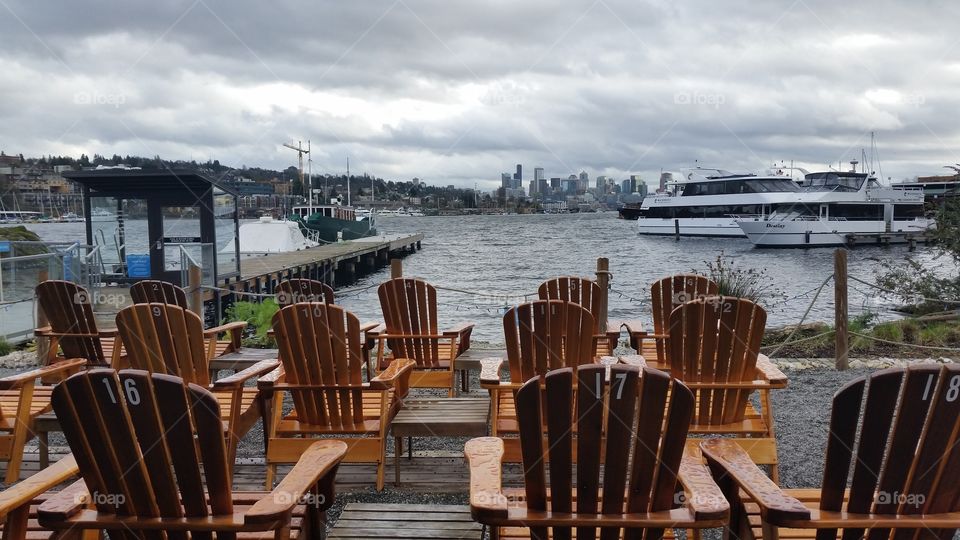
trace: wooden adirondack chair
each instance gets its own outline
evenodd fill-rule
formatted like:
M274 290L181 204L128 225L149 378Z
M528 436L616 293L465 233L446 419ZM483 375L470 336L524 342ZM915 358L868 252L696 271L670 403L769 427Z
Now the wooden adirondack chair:
M481 386L489 390L491 398L491 435L498 436L504 434L516 435L519 431L514 395L523 383L533 377L544 377L548 371L565 367L576 368L601 361L608 364L617 363L615 358L596 359L593 354L594 320L588 309L577 304L560 300L538 300L508 309L503 318L503 323L510 377L509 381L501 381L500 374L503 358L490 358L481 360L482 368L480 379ZM519 447L515 438L507 439L507 461L519 462Z
M385 369L392 359L399 358L413 359L416 363L416 369L411 378L411 386L425 388L447 388L451 397L455 395L455 359L469 348L474 323L463 323L451 329L440 331L438 321L436 288L423 280L410 278L394 278L380 285L378 291L386 331L377 336L378 348L377 359L378 369ZM390 355L384 354L389 347Z
M75 459L70 455L16 484L10 486L0 493L0 519L2 523L0 534L4 540L46 539L52 535L52 531L41 528L36 521L37 507L46 500L49 492L77 475L78 469Z
M51 496L37 511L41 525L58 531L105 530L122 538L213 538L247 538L274 539L323 537L326 509L333 504L333 481L346 445L333 441L315 442L273 492L233 492L230 457L221 434L221 416L218 402L212 393L177 377L134 370L95 369L72 376L53 390L53 405L69 445L76 458L82 480L63 492Z
M886 539L891 538L953 538L960 522L960 366L927 365L881 370L844 385L833 398L822 485L820 489L781 490L756 467L741 448L724 440L709 440L701 443L702 451L732 507L730 530L741 539L814 538L820 540L837 539L837 529L843 529L842 538Z
M666 528L698 529L723 525L729 516L729 506L700 460L683 457L687 432L694 405L691 391L658 370L613 365L607 381L605 366L585 366L576 371L566 367L527 381L517 393L523 465L523 489L503 488L501 462L504 457L504 440L492 437L469 440L464 450L470 467L470 504L474 520L493 527L491 538L570 538L573 532L577 539L599 538L640 538L659 540ZM686 493L684 505L678 505L677 489L681 486Z
M37 285L35 292L40 306L49 322L48 326L35 329L35 337L49 339L49 347L46 362L49 365L61 360L73 358L85 358L90 366L118 366L123 356L121 340L115 328L99 329L94 314L91 302L93 298L84 287L68 281L56 280L47 280ZM58 355L58 350L62 351L62 355Z
M226 378L211 381L203 322L198 315L173 304L150 303L132 305L121 310L116 317L117 326L126 346L131 367L154 373L164 373L180 377L188 384L194 384L212 390L221 407L224 434L231 463L235 455L238 442L259 419L269 420L258 387L245 385L245 381L252 380L280 366L278 360L265 360Z
M37 417L51 410L50 398L52 386L36 385L37 380L50 377L62 377L83 367L88 362L84 359L70 359L29 371L0 379L0 460L8 462L4 482L9 484L17 481L19 478L24 448L27 442L34 437L33 426Z
M304 303L319 302L331 304L335 303L334 291L332 287L320 281L308 279L296 278L292 278L279 282L276 287L277 299L278 304L282 307L297 303Z
M588 309L594 318L594 352L595 356L611 356L619 341L621 323L615 322L608 324L606 329L602 328L600 314L605 311L606 297L599 286L595 281L585 278L570 276L562 276L545 281L538 287L538 297L542 300L560 300L572 302Z
M651 285L651 304L654 328L652 333L646 332L641 321L633 320L624 322L630 338L630 346L645 357L649 365L668 364L670 355L669 342L669 318L673 310L687 301L720 294L718 284L705 276L697 274L679 274L660 279Z
M158 280L142 280L130 286L130 294L135 304L161 303L175 305L186 310L190 309L184 289L171 283ZM207 344L207 353L210 358L237 351L241 348L242 333L248 324L244 321L234 321L204 331ZM219 341L218 336L224 333L228 334L228 339Z
M764 332L766 319L766 310L749 300L730 297L711 296L685 302L673 310L669 318L668 332L670 349L667 365L655 365L685 383L696 394L696 404L690 434L721 434L738 436L737 441L760 463L770 466L772 479L778 481L779 473L770 390L787 387L787 377L758 352ZM753 392L759 392L760 410L756 409L748 400ZM623 359L634 363L637 357Z
M398 359L367 383L363 382L361 373L363 360L360 324L357 317L340 306L321 303L299 303L282 308L273 318L283 370L261 380L274 391L274 405L267 456L269 486L278 463L294 462L316 436L329 437L346 436L341 439L349 445L346 462L377 463L377 491L383 490L386 444L390 424L408 391L410 376L416 362L408 359ZM293 403L293 410L283 416L282 407L285 392L289 393Z

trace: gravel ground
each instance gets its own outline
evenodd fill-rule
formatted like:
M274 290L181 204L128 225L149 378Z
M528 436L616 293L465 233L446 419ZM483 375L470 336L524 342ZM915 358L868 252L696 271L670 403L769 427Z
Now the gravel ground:
M772 392L780 461L781 485L787 488L820 486L829 419L830 402L834 393L846 382L871 372L873 368L859 368L841 372L828 368L821 362L795 364L791 362L785 371L790 380L788 388ZM344 505L350 502L371 502L423 504L467 504L466 493L423 493L394 488L388 484L387 488L379 494L372 487L364 491L338 495L336 505L331 511L331 522L338 516ZM427 450L461 451L467 438L416 438L415 452ZM257 424L241 442L238 457L262 458L262 429ZM486 392L480 390L475 372L471 384L471 395L484 396ZM51 434L51 446L64 445L61 434ZM23 370L0 368L0 377ZM427 391L414 391L415 394L434 393ZM392 444L388 444L388 453L392 454Z

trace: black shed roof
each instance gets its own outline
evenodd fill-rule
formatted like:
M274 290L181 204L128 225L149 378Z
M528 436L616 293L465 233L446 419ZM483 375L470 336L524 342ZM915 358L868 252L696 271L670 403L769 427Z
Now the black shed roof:
M143 193L180 191L194 193L202 193L212 185L228 194L236 196L236 192L204 174L189 170L179 170L99 169L63 172L63 177L81 184L99 193L121 192L128 193Z

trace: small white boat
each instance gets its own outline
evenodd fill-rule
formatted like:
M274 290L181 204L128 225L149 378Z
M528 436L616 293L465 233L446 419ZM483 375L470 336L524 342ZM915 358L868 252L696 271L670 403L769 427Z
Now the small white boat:
M297 222L284 220L277 220L270 216L265 216L256 221L244 224L239 227L240 254L244 257L249 257L303 250L321 245L316 238L307 238ZM233 247L231 242L220 251L226 253L233 253Z

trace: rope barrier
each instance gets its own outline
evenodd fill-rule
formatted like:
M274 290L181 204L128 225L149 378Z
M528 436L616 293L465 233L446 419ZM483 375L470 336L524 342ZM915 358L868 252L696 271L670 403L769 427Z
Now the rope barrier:
M834 275L831 273L822 283L817 289L813 299L805 311L799 322L798 322L793 330L782 343L777 346L777 348L770 352L769 356L773 356L781 350L785 344L790 343L790 339L799 331L803 323L815 304L821 292L828 282L833 279Z
M872 336L850 331L849 334L866 339L883 343L899 346L905 346L923 349L947 351L956 352L960 352L960 348L955 348L934 346L915 344L903 342L896 342Z
M767 349L774 346L778 347L777 352L781 348L789 345L810 341L835 333L835 330L828 330L828 331L812 336L795 340L774 345L770 345L761 347L761 350Z

